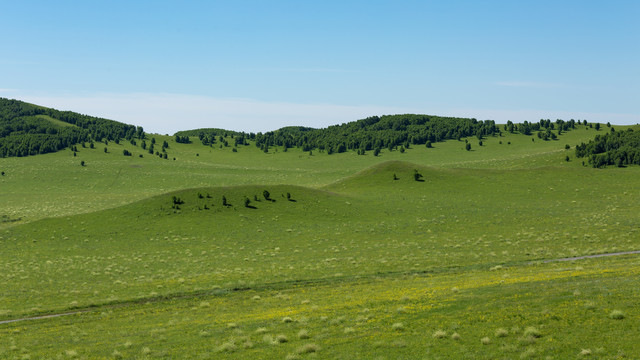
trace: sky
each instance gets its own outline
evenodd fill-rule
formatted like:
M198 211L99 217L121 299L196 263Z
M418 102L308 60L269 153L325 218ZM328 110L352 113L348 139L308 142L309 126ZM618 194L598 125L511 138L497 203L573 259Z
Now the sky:
M56 1L2 1L0 16L0 96L143 126L146 132L169 134L182 130L209 127L260 133L292 125L324 127L376 115L411 113L491 119L499 123L571 118L616 124L640 123L640 0L438 1L380 1L374 0L272 1L143 1Z

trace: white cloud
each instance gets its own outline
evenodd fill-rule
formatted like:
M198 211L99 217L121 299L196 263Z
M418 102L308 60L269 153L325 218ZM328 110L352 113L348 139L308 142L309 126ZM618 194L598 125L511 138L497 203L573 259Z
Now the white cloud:
M282 102L270 102L251 99L233 99L174 94L99 94L88 96L21 96L21 100L62 110L68 110L111 119L144 127L147 132L167 133L171 134L181 130L210 127L249 132L269 131L292 125L315 127L322 127L351 121L374 115L397 113L404 112L399 108L376 106L351 106L328 104L302 104Z
M576 112L531 109L517 110L492 109L448 108L429 105L425 106L400 107L376 105L364 105L306 104L264 101L252 99L222 98L177 94L157 94L139 93L137 94L120 94L68 95L19 95L18 99L40 105L63 110L69 110L95 116L107 118L144 127L146 132L174 134L176 131L210 127L249 132L264 132L292 125L318 128L353 121L375 115L411 113L418 113L444 116L473 117L480 120L493 119L498 123L530 121L537 121L542 118L557 119L585 119L592 122L619 124L633 124L640 123L640 115L636 114Z

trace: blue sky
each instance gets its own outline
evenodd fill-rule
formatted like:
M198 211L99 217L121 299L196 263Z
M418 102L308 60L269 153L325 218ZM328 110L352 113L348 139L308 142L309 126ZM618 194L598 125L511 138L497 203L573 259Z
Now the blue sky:
M165 133L200 127L217 127L246 131L267 131L290 125L322 127L375 115L395 113L420 113L493 119L499 122L563 118L625 124L640 123L640 1L241 1L24 1L4 1L0 15L0 30L3 34L0 50L0 95L145 126L146 131Z

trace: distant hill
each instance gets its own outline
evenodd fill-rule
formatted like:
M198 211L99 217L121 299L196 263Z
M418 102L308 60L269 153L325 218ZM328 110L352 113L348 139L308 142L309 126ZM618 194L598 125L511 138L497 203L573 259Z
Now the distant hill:
M360 155L372 150L375 154L383 149L409 148L414 145L425 145L429 148L433 143L449 140L459 140L463 138L474 136L481 140L485 137L499 135L502 131L493 120L480 121L474 118L443 117L431 115L411 114L373 116L365 119L320 129L296 127L289 127L255 136L256 146L266 151L271 146L296 147L300 148L304 151L321 150L330 154L335 152L339 153L351 150L357 151ZM544 136L538 136L545 140L556 139L556 133L551 131L555 129L560 133L575 127L574 120L567 122L560 120L552 121L543 119L539 122L516 124L509 122L503 129L509 132L519 132L529 136L534 131L539 131Z
M345 152L351 150L363 155L368 151L373 151L375 155L383 149L406 149L416 145L424 145L429 148L435 143L448 140L458 140L469 137L477 137L479 141L488 136L500 135L502 131L527 135L534 135L543 140L554 140L564 132L575 128L576 124L582 124L572 119L568 121L557 119L554 123L549 119L542 119L538 122L526 122L515 124L510 121L501 128L492 120L480 121L474 118L445 117L419 114L403 114L397 115L372 116L368 118L320 129L296 126L285 127L278 130L262 133L251 133L237 132L220 129L199 129L176 132L176 142L189 143L189 137L198 137L204 145L213 145L219 141L222 145L229 146L226 137L235 138L235 145L247 145L249 140L266 153L273 147L283 147L285 152L288 148L299 148L305 151L318 150L329 154Z
M584 142L576 147L576 157L588 157L588 163L597 168L605 167L609 165L614 165L618 167L623 167L627 165L640 165L640 131L634 131L631 127L624 131L611 131L602 135L596 135L594 139L585 144Z
M82 142L93 141L129 139L136 137L140 138L144 137L143 128L106 119L81 114L69 111L62 111L30 104L22 101L0 98L0 157L19 157L54 152Z

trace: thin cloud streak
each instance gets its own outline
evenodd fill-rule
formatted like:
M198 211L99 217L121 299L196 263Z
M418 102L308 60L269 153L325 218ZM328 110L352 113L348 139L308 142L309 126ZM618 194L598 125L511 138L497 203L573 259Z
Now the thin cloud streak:
M563 84L551 83L532 82L524 81L503 81L495 83L496 85L506 87L534 88L558 88L565 87Z

